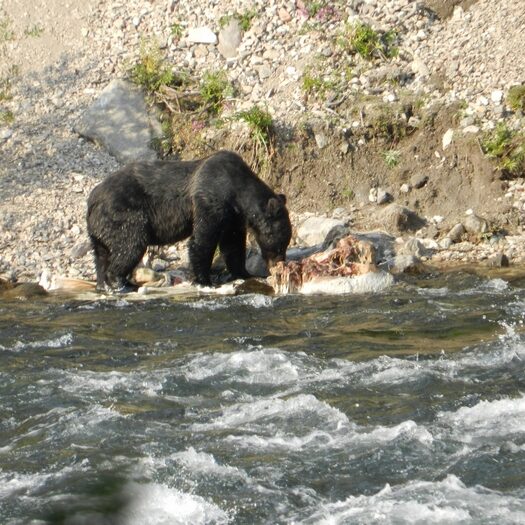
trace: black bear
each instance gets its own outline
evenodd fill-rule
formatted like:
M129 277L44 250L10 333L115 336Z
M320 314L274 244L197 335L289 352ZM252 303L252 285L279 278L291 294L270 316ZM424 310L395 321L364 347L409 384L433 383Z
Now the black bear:
M133 288L127 277L140 261L149 245L162 245L171 244L189 237L189 257L194 283L210 285L210 270L215 251L218 245L228 270L234 279L250 277L245 267L247 229L252 231L268 266L284 259L291 236L291 226L284 195L277 195L261 180L252 171L239 155L229 151L220 151L204 159L189 161L168 160L149 162L134 162L113 173L93 189L88 199L87 226L94 252L97 277L97 289L129 290Z

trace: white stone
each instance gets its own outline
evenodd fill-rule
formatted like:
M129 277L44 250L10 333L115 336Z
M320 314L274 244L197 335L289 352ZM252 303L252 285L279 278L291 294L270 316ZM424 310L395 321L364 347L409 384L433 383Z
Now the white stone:
M446 133L443 136L442 142L442 146L443 150L445 150L449 147L452 142L454 134L454 130L452 129L448 129Z
M500 104L503 99L503 92L500 90L494 90L491 94L491 99L493 103Z
M193 43L212 44L216 44L218 39L216 34L208 27L200 27L196 28L189 28L188 33L187 40Z
M480 130L478 126L472 125L471 125L464 127L463 130L462 130L464 134L470 134L468 133L475 134L479 133Z

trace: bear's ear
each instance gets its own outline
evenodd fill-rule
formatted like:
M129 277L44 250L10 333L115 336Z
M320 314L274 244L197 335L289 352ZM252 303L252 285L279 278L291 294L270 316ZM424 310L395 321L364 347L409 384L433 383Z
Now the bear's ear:
M266 213L270 216L277 216L284 209L286 202L286 198L284 194L280 194L275 197L272 197L268 200L266 208Z

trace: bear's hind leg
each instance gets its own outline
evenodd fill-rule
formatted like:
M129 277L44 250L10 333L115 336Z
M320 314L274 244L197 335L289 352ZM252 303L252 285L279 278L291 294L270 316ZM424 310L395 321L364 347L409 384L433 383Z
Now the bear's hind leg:
M109 252L105 246L98 240L95 237L91 236L91 240L94 252L94 255L97 279L96 284L96 288L99 292L104 290L107 282L107 272L109 261Z

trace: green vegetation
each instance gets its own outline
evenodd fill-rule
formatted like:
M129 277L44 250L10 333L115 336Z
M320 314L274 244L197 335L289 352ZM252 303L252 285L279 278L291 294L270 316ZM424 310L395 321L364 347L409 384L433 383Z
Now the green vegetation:
M237 113L236 118L247 123L250 129L252 138L257 145L262 145L268 153L273 133L273 120L271 116L267 111L263 110L257 106L253 106L251 109Z
M38 24L36 24L31 27L26 28L24 32L25 37L26 36L33 37L38 37L44 32L44 28Z
M525 85L517 85L510 88L507 95L507 101L509 106L512 110L517 111L525 112Z
M504 123L500 123L482 142L482 149L487 156L498 160L498 168L502 171L503 175L510 177L523 176L525 173L525 133L511 130Z
M228 25L232 19L236 19L238 22L241 29L246 32L250 29L253 18L257 15L257 10L249 10L242 13L235 13L231 15L225 15L219 18L219 25L221 29Z
M180 79L175 75L173 71L165 62L163 58L159 47L157 43L153 41L147 42L143 41L141 44L139 59L138 63L133 66L129 72L132 81L143 88L149 93L157 92L163 86L169 86L180 83Z
M302 77L302 88L303 92L307 95L315 95L324 98L327 92L335 87L335 82L327 79L321 76L316 76L311 73L311 68L307 68L304 73Z
M346 24L344 32L340 36L338 40L339 45L347 52L357 54L367 60L372 60L375 58L380 58L389 59L397 56L399 51L395 44L397 40L397 35L395 31L379 32L374 30L370 25L359 22L351 24Z
M174 23L170 26L170 30L172 37L173 35L174 39L179 40L181 39L184 33L184 29L182 25L178 23Z
M399 150L395 150L389 149L391 150L384 151L382 155L386 165L390 168L394 168L395 167L399 164L401 157L401 153Z
M0 44L13 40L15 36L14 32L11 28L11 20L7 17L3 17L5 18L0 18Z
M14 115L10 110L6 110L0 109L0 125L5 124L7 125L12 123L14 120Z
M349 200L351 200L355 198L355 193L351 188L350 190L349 188L342 191L341 194L343 197Z
M200 94L204 102L208 107L211 113L216 114L219 112L225 99L233 95L233 87L229 81L225 71L219 71L217 72L205 72L202 78L200 88Z

